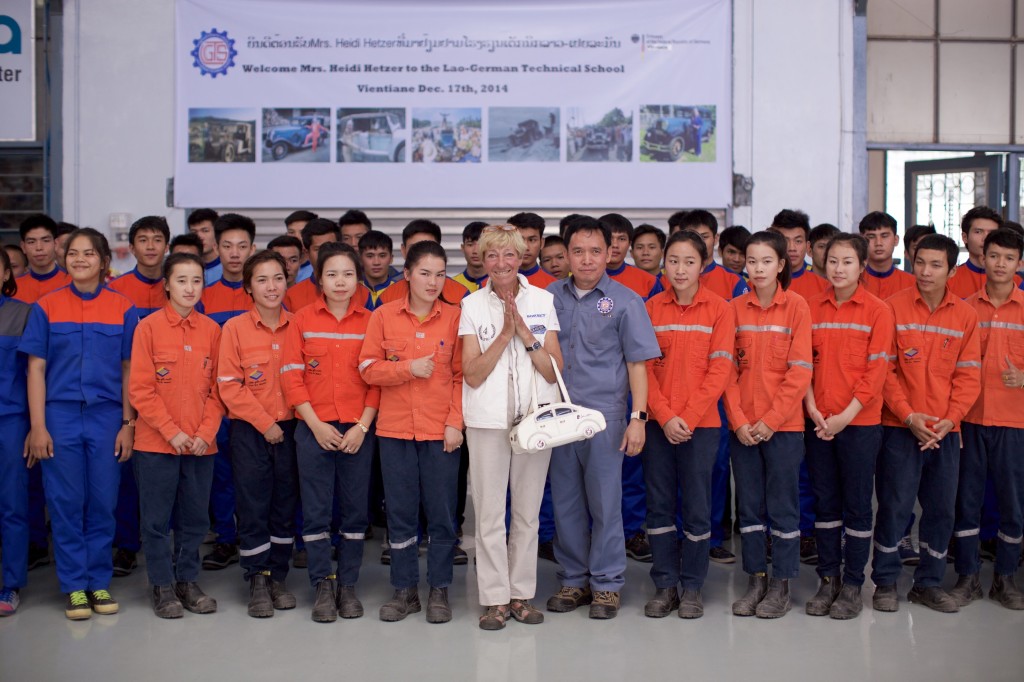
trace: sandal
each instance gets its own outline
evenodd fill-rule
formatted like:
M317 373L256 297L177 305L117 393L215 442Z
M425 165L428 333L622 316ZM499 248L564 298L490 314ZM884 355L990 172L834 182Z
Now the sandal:
M544 622L544 614L536 608L526 599L513 599L509 606L513 618L520 623L529 624L539 624Z
M509 614L509 605L503 604L504 605L488 606L485 612L479 619L479 627L483 630L499 630L504 628Z

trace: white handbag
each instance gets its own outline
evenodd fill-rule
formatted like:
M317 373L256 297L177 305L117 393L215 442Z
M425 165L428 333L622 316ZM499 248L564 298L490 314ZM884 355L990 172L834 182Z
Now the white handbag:
M534 377L532 401L528 415L511 429L509 436L511 444L514 449L527 452L535 452L574 442L589 439L606 428L606 420L600 411L583 407L572 403L554 358L551 359L560 393L560 401L539 406L536 385L538 377Z

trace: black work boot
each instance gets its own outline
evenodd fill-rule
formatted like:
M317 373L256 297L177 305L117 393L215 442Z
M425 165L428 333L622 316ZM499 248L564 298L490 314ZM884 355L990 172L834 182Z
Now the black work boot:
M824 576L821 580L817 593L806 603L805 610L808 615L815 616L825 616L829 615L831 605L837 597L842 587L841 579L837 576Z
M898 595L896 585L885 585L883 586L876 586L872 599L872 606L874 611L889 612L896 612L898 609Z
M393 622L402 620L411 613L418 613L421 609L421 605L416 588L412 588L396 589L391 600L382 605L379 612L380 620L387 622Z
M755 615L759 618L771 619L783 617L791 609L791 602L788 579L771 578L767 592L756 608Z
M184 610L181 602L176 595L174 589L170 584L166 586L153 586L152 591L152 599L154 612L158 617L168 619L174 619L183 617Z
M945 590L940 587L923 587L915 585L908 594L908 601L921 604L936 611L944 613L955 613L959 611L958 603Z
M697 590L690 590L684 589L680 598L680 603L678 613L678 617L686 619L702 618L704 612L703 608L701 591Z
M960 575L955 586L948 591L948 595L953 598L958 607L962 608L973 601L983 597L983 593L980 582L979 575L976 573L969 575Z
M358 618L364 616L364 611L363 606L357 596L354 586L341 586L338 591L337 600L337 609L339 614L342 618L349 619Z
M432 623L444 623L449 622L452 618L452 610L448 601L447 587L437 588L431 587L428 598L426 617L427 622Z
M273 600L270 590L270 577L265 573L257 573L250 578L250 597L248 605L248 615L255 618L267 618L274 616L274 609Z
M217 603L215 599L205 594L195 581L186 583L178 582L175 586L175 593L185 609L193 613L200 614L207 614L216 612L217 608Z
M860 613L863 608L863 603L861 593L861 586L844 584L839 594L830 607L828 614L832 619L845 620L854 618Z
M274 609L279 610L287 610L294 609L297 603L295 595L288 590L285 581L277 581L271 580L270 585L270 592Z
M312 620L315 622L326 623L335 622L338 615L336 604L335 587L335 580L332 578L325 578L317 584L315 597L312 612Z
M748 581L748 589L745 595L733 603L732 608L733 614L739 616L755 616L757 605L764 597L768 588L768 579L766 574L760 573L749 576Z
M1007 575L994 574L993 579L992 586L989 592L989 597L997 601L1006 608L1013 610L1024 610L1024 596L1015 583L1013 574Z
M645 616L653 618L663 618L679 607L679 598L676 587L674 586L670 588L658 588L652 598L646 603L644 611Z

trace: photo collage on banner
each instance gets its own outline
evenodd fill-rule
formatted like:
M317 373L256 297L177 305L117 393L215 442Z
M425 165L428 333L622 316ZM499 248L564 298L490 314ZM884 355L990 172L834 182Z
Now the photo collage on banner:
M671 0L639 0L645 11L632 6L588 11L589 1L528 8L495 1L485 14L458 12L458 5L424 9L419 3L347 3L342 7L307 1L252 6L241 0L181 0L176 4L178 33L175 203L181 207L210 204L273 206L282 183L288 183L291 204L326 205L337 203L339 186L359 196L361 206L438 206L593 205L595 196L613 205L727 204L731 193L729 1L709 0L680 7ZM293 6L306 2L320 18L311 26ZM455 12L460 32L448 30Z

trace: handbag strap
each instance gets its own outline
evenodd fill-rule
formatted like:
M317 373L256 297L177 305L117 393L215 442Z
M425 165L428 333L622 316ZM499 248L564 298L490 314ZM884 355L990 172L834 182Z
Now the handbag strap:
M572 403L567 390L567 389L554 357L549 355L556 378L557 384L559 388L562 402ZM539 403L537 391L537 384L539 372L534 370L532 389L532 399L530 413L537 411Z

